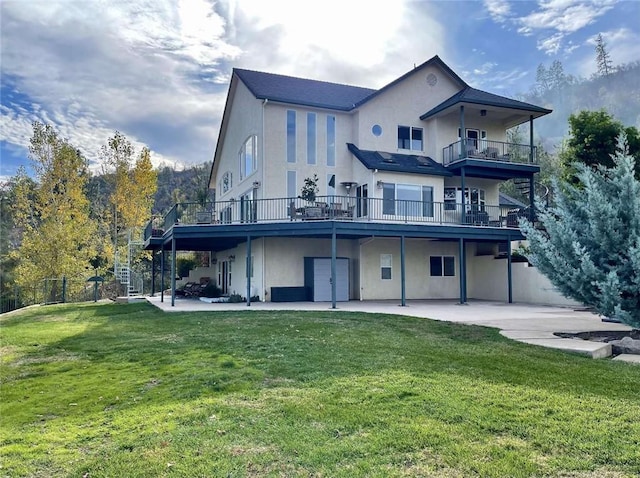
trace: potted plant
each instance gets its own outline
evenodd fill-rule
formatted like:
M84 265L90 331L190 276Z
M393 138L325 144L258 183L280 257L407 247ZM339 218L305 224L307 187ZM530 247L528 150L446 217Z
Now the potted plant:
M318 179L317 174L314 174L312 178L308 177L304 179L304 184L301 189L299 197L300 198L309 202L310 203L314 203L319 189L317 185Z

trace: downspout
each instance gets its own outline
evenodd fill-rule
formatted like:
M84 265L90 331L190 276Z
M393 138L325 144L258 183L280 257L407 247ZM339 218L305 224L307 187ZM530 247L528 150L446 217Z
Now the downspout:
M265 107L269 100L265 98L262 103L262 107L261 111L262 115L261 121L262 133L261 142L262 146L261 150L262 160L260 164L261 168L261 176L262 198L264 201L265 197L265 174L266 164L265 157L266 159L265 148ZM262 299L265 303L267 298L266 296L267 290L265 281L266 277L265 273L266 267L266 243L264 235L262 238L262 264L261 279Z

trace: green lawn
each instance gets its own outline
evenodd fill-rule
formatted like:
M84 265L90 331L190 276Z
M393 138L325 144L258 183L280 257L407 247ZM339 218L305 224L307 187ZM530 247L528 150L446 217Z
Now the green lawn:
M92 305L41 306L1 318L0 476L142 477L311 476L333 477L376 476L483 477L555 476L576 477L633 477L640 475L640 367L606 360L598 361L502 339L496 330L397 316L339 312L262 312L165 314L146 304Z

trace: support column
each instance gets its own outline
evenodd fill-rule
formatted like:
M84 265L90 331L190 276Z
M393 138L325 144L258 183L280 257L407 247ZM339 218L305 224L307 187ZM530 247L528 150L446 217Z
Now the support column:
M403 234L401 237L400 259L401 257L401 306L406 306L406 289L405 260L405 237Z
M511 242L510 237L507 241L507 269L508 291L508 303L513 303L512 272L512 261L511 246Z
M336 266L337 244L337 240L335 226L335 222L333 222L332 232L331 253L331 284L332 304L332 308L335 309L336 307L336 296L337 292L336 285Z
M172 238L171 242L172 248L171 272L171 307L175 306L176 286L176 249L175 238Z
M161 291L161 302L164 302L164 295L165 285L164 287L165 281L165 253L164 246L163 244L161 251L161 255L160 259L161 265L161 285L160 283Z
M463 166L461 169L461 192L462 196L461 198L462 204L461 219L460 224L465 224L466 216L466 196L465 173L465 169Z
M534 141L533 118L533 115L530 115L529 121L530 131L530 159L530 163L534 163L534 148L535 150Z
M252 266L251 253L251 236L247 235L247 249L246 268L247 288L246 303L248 307L251 305L251 270Z
M151 257L151 297L154 297L155 291L155 273L156 255L156 251L152 250Z
M466 150L467 152L466 143L465 125L464 118L464 107L462 104L460 107L460 148L461 148L460 157L466 157Z
M530 206L529 204L530 210L528 219L531 221L535 220L534 219L535 203L534 182L534 178L532 174L529 180L529 186Z
M460 304L467 304L466 275L466 266L465 247L465 243L463 238L459 238L459 264L460 286Z

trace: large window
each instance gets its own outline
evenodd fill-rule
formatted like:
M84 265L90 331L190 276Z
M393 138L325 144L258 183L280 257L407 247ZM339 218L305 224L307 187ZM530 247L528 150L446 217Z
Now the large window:
M423 132L422 128L418 128L406 126L398 126L398 149L402 149L418 151L423 151Z
M296 163L296 112L292 110L288 110L287 113L286 127L287 135L287 163Z
M430 274L432 277L451 276L455 276L455 258L452 256L430 256Z
M392 280L392 254L380 254L381 280Z
M406 184L383 183L383 214L388 215L394 215L424 217L433 217L434 213L433 198L433 188L430 186L426 186Z
M244 179L257 170L257 136L253 135L246 140L241 149L239 154L240 170L240 180Z
M326 128L327 126L326 136L327 166L335 166L336 162L336 116L328 115L326 119Z
M307 115L307 163L311 165L315 165L316 163L316 114L309 112Z

